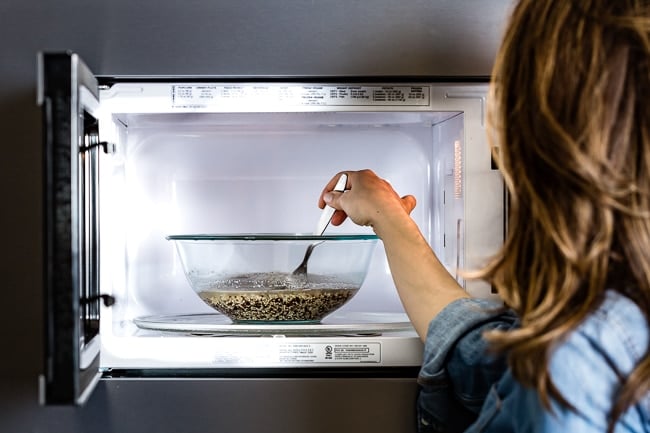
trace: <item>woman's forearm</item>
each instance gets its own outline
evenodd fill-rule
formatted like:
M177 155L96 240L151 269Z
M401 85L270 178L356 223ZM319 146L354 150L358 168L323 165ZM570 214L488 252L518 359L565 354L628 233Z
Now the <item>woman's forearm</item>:
M466 293L437 258L416 224L408 215L398 216L399 221L392 221L389 217L374 227L376 233L382 239L395 285L408 316L421 339L425 341L429 323L446 305L455 300L468 297Z

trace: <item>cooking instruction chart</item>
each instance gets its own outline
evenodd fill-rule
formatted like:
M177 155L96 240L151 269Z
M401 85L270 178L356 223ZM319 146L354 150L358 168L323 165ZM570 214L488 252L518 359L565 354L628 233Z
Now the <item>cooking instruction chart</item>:
M226 85L222 84L196 84L189 83L171 85L171 108L192 109L243 109L249 107L257 109L266 108L321 106L343 107L348 106L428 106L430 102L430 87L425 85L418 86L362 85L333 85L239 84Z

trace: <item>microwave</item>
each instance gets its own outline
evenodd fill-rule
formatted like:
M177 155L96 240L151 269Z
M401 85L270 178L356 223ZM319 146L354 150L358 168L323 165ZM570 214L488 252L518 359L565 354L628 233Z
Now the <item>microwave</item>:
M337 171L372 169L402 194L413 194L419 202L411 215L443 264L470 295L494 298L493 288L481 281L465 281L458 270L479 266L503 244L505 228L505 197L503 181L493 162L485 133L487 80L462 81L435 77L95 76L75 52L40 53L37 95L43 118L45 356L40 392L44 404L83 404L100 380L163 378L167 380L250 378L259 381L288 377L305 383L324 378L382 381L398 378L414 389L423 346L410 324L398 298L381 242L376 245L363 286L349 302L317 325L272 329L235 325L203 302L190 287L169 235L200 233L310 233L321 212L316 203L323 186ZM371 229L348 222L328 229L329 233L373 234Z

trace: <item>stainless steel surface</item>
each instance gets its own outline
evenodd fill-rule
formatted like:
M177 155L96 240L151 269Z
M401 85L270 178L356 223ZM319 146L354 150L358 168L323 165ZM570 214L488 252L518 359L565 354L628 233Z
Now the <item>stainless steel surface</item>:
M143 0L134 5L130 0L97 1L92 9L82 8L78 0L64 0L57 2L6 0L0 6L3 25L0 31L5 62L0 67L33 75L35 52L39 50L70 49L80 52L97 74L135 74L318 75L489 75L504 17L512 0L446 0L407 2L396 0L359 1L335 0L290 0L280 3L257 0L219 1L201 0L180 4L169 1ZM14 83L23 77L13 76Z
M35 398L35 384L8 377L0 390L0 431L7 433L202 433L210 432L243 433L415 433L415 404L417 385L415 378L325 378L305 380L280 378L262 380L254 378L242 379L229 378L177 380L161 379L136 380L128 379L102 380L84 408L60 407L39 407Z

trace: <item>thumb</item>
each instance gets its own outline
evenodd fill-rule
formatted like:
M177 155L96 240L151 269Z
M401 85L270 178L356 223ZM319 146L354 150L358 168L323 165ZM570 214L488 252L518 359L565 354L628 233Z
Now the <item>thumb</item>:
M330 191L323 194L322 198L325 203L325 204L338 209L338 197L343 193L335 191Z
M338 203L340 196L344 193L335 191L329 191L331 192L324 193L322 198L326 205L336 209L332 217L331 222L332 226L337 226L341 224L346 220L347 216L345 212L340 209L340 205Z
M412 195L408 195L401 197L402 206L409 215L416 206L417 202L416 198Z

